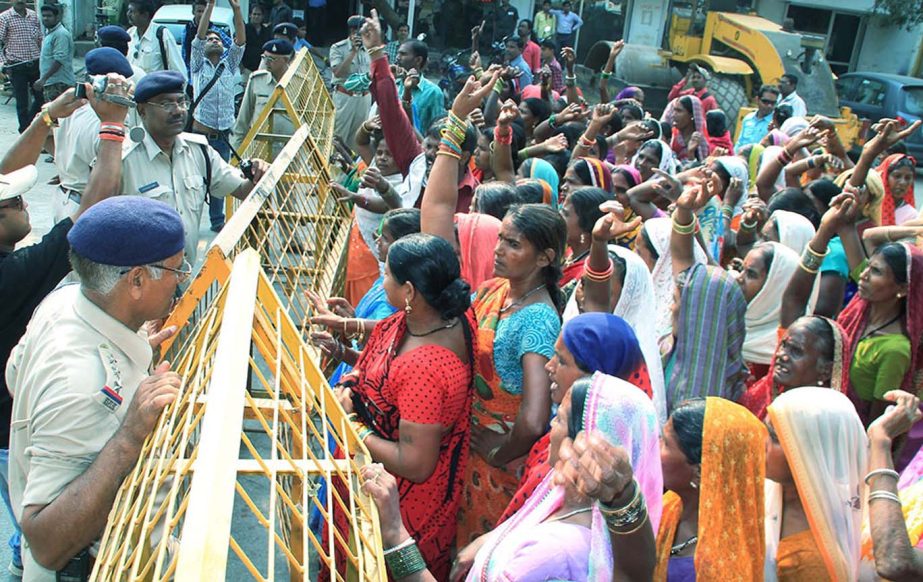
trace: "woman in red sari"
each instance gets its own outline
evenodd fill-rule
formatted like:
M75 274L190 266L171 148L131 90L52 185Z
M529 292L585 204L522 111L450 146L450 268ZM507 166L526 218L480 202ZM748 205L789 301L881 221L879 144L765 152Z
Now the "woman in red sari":
M383 284L390 303L402 310L376 325L355 368L337 388L338 399L352 418L359 435L375 460L397 477L403 521L417 544L431 572L440 580L448 577L450 549L456 534L456 516L462 495L465 467L469 454L473 357L476 324L470 306L470 287L462 278L456 253L447 241L430 235L414 233L390 245ZM336 516L345 522L346 514Z

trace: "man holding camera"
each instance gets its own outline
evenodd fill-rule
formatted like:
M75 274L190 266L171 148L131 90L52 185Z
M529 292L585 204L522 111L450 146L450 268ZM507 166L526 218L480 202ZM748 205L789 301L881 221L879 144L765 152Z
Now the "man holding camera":
M0 44L2 48L2 73L10 78L16 103L16 108L20 133L24 132L43 103L42 91L35 91L33 86L40 76L39 63L42 41L42 34L37 15L33 10L26 8L25 0L14 0L12 7L0 14Z
M359 31L364 23L364 18L360 16L352 16L348 20L349 37L331 46L329 53L329 62L334 75L333 85L334 91L332 96L335 109L334 133L352 148L355 148L355 134L361 124L366 121L371 105L371 97L369 91L371 83L369 53L364 49ZM375 49L385 51L385 46Z
M125 149L123 160L122 193L128 195L139 195L165 202L179 212L185 228L185 249L187 262L196 265L201 215L210 195L220 198L231 195L244 200L269 166L261 160L252 160L252 174L246 178L240 170L231 166L209 145L205 136L193 133L184 133L189 107L183 74L174 71L156 71L145 76L135 87L134 98L144 131L132 131L133 143Z

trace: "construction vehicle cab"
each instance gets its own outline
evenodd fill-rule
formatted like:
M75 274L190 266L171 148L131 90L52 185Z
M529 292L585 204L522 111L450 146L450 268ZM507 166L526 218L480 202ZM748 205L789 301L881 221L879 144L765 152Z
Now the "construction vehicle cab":
M834 84L834 76L822 53L823 38L783 30L782 26L756 15L737 13L737 0L661 0L661 2L632 2L623 33L626 45L616 64L614 76L620 83L642 87L646 94L654 97L653 107L666 106L666 94L693 62L713 72L707 88L731 119L741 119L762 83L777 84L782 75L787 73L798 77L798 93L806 102L809 114L820 114L834 119L843 142L851 143L858 132L858 120L847 110L841 111ZM611 42L599 42L589 52L584 65L598 71L607 58Z

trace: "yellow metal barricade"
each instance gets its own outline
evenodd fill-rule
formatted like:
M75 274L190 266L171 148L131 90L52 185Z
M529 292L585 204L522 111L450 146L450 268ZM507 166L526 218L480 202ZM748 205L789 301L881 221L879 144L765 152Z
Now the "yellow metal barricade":
M313 59L307 49L301 49L295 56L286 73L276 87L269 100L256 118L240 145L238 152L242 158L270 161L274 159L296 129L307 126L312 139L319 149L319 153L324 160L329 160L331 154L335 112L333 102ZM238 205L236 200L229 198L226 205L227 215L231 215Z
M333 572L332 580L386 580L375 504L359 489L358 469L369 456L307 348L282 299L274 290L269 275L259 267L264 258L251 249L239 253L230 271L205 271L218 290L203 300L208 303L185 341L176 347L173 368L185 378L178 400L167 408L143 448L139 462L123 484L115 500L92 575L95 581L124 580L314 580L321 567ZM346 532L328 526L322 532L309 529L308 518L313 509L329 525L335 512L349 517ZM320 477L342 483L318 497L316 480ZM331 440L348 455L336 460L324 444ZM249 382L259 385L260 399L250 395Z

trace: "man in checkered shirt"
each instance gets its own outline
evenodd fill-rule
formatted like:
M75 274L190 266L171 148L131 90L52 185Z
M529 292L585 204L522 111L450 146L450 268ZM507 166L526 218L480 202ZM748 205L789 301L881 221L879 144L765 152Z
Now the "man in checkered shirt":
M0 14L0 63L4 74L10 78L15 99L20 134L27 128L43 103L42 92L33 90L33 85L39 78L39 60L43 36L36 12L27 8L24 0L14 0L12 7Z

